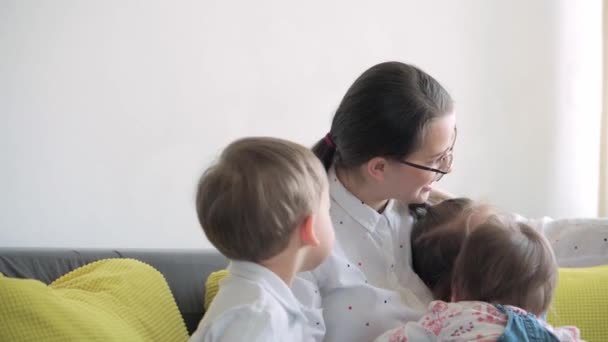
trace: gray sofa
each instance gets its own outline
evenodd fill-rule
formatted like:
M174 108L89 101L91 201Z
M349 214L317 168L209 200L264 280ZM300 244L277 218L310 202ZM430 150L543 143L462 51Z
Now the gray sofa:
M225 268L229 261L215 250L173 249L74 249L28 248L12 248L0 247L0 273L9 277L37 279L48 284L67 272L93 261L108 258L130 258L139 260L153 266L164 275L171 289L190 335L195 330L204 313L203 307L205 282L209 274L214 271Z

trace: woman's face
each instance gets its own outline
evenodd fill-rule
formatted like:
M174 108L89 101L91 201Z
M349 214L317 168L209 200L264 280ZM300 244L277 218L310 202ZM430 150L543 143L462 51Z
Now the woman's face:
M421 146L413 153L403 160L411 163L435 169L442 169L442 165L446 159L446 155L451 154L455 139L456 116L453 112L434 120L426 127ZM409 204L426 202L431 191L436 182L437 173L432 171L424 170L395 161L388 164L385 181L390 197L403 201ZM451 171L451 165L449 169L444 171Z

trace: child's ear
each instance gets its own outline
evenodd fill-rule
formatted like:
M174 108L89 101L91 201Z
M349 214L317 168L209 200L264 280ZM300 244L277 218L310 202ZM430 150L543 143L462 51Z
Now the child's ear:
M320 245L320 241L318 239L314 230L314 215L309 215L305 217L298 229L300 234L300 238L303 244L309 246L316 247Z

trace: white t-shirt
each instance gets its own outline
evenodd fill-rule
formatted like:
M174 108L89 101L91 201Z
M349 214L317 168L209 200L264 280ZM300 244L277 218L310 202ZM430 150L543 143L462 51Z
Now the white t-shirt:
M422 316L432 299L432 294L412 269L410 236L413 221L407 206L391 199L382 214L364 204L347 190L336 177L334 169L328 172L330 185L331 207L330 212L336 235L336 243L330 256L314 271L299 274L300 280L292 289L297 298L306 306L323 310L323 314L311 319L325 323L326 335L324 341L370 341L388 330L402 325L410 321L416 321ZM553 245L560 266L585 266L608 264L608 219L552 220L548 218L528 221L530 225L544 233Z
M308 326L314 326L317 322L309 322L299 302L293 295L287 284L274 273L265 267L251 262L231 261L228 269L231 274L221 281L220 288L209 309L205 314L197 329L191 337L190 341L203 342L220 341L224 342L241 341L312 341L316 339L311 336L315 333Z

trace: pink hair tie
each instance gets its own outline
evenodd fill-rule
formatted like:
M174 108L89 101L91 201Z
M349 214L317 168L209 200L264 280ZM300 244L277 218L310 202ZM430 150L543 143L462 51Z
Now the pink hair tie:
M328 132L324 138L325 143L330 147L334 149L336 148L336 146L332 140L330 136L330 132L329 134Z

